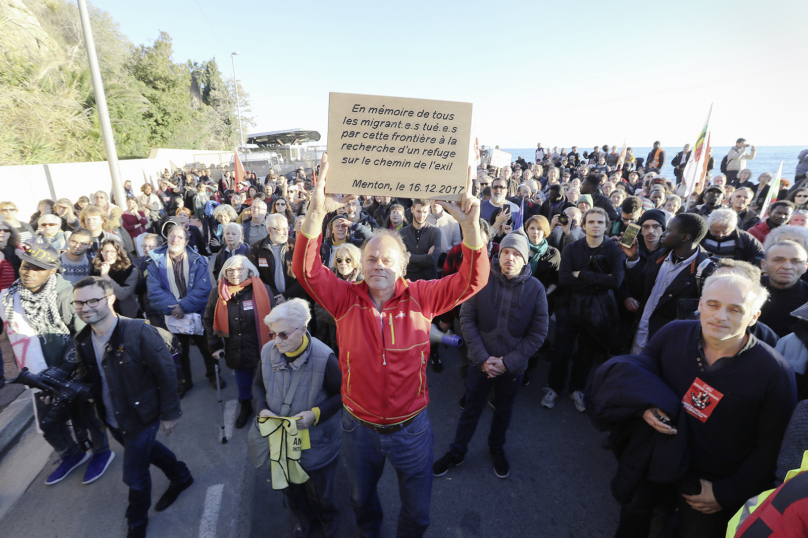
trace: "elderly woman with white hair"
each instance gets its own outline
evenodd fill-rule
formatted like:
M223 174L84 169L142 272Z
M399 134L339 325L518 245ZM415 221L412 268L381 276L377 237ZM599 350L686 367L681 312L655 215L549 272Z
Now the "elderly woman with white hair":
M764 255L763 245L748 232L738 229L738 214L732 209L716 209L707 217L708 233L701 242L701 247L719 258L731 258L750 263L759 268Z
M237 255L249 256L250 247L243 242L243 227L235 222L229 222L223 226L222 239L223 244L216 256L213 266L213 275L214 279L218 280L222 268L227 260Z
M67 248L67 240L69 236L65 235L61 228L62 223L62 219L58 216L54 214L46 214L39 217L37 221L37 228L36 233L38 237L44 239L60 252Z
M290 484L283 491L296 523L294 536L307 536L314 520L319 519L325 538L335 537L338 525L338 512L335 502L334 487L338 459L342 446L341 416L342 402L340 391L342 377L336 356L330 348L306 331L311 316L308 305L304 300L296 298L288 301L273 309L264 321L275 336L273 341L263 347L254 383L254 405L260 417L290 417L296 421L297 429L309 431L310 448L302 450L299 464L310 478L302 484Z
M224 357L226 366L234 370L241 408L235 424L236 428L242 428L252 416L253 410L251 403L253 376L262 348L271 340L269 332L262 322L276 304L269 290L258 277L258 272L254 265L243 255L235 255L226 261L218 278L218 285L212 288L203 318L203 323L210 353L218 360Z
M231 206L227 204L223 204L218 206L213 210L211 218L207 219L207 224L206 228L209 239L208 244L212 253L218 253L222 248L225 241L223 237L224 231L224 227L229 223L234 222L238 219L238 215L235 209Z

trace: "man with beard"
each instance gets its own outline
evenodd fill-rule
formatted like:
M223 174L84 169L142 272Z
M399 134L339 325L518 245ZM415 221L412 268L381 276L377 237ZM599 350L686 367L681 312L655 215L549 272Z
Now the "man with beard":
M501 177L493 180L491 187L491 199L481 203L481 217L489 221L493 212L497 209L505 206L509 206L512 217L511 222L518 222L520 209L516 204L510 202L506 199L508 184L508 180Z

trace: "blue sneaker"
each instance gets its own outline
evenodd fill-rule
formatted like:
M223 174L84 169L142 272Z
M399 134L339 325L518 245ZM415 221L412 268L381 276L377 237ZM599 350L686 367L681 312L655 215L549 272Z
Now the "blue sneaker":
M82 483L86 485L95 481L101 477L115 457L115 453L110 450L99 453L93 454L84 475Z
M64 457L54 462L54 465L59 464L59 466L45 481L46 485L53 485L63 480L69 473L88 460L90 456L85 452L80 452L75 455L66 459Z

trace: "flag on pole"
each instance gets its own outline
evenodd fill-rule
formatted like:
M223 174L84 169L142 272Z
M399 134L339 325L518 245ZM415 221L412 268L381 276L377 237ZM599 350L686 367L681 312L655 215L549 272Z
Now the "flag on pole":
M478 167L481 163L481 157L478 138L476 136L475 139L475 147L474 145L475 153L475 158L476 164Z
M769 186L769 189L760 211L760 215L762 219L765 219L770 202L777 201L777 196L779 192L783 165L783 161L781 160L776 176Z
M684 170L683 174L683 178L686 188L684 195L685 199L693 192L696 186L698 177L701 170L702 159L706 156L704 150L712 108L711 104L705 124L701 132L698 137Z
M622 172L622 168L624 164L627 153L627 148L626 141L624 138L624 143L619 157L617 165L617 170Z
M243 166L240 160L236 149L235 152L234 168L235 178L235 183L232 190L236 191L238 187L245 176L245 171Z
M703 164L700 176L698 183L698 191L703 192L705 184L707 169L709 163L710 155L710 132L708 132L706 147L704 153L702 160Z

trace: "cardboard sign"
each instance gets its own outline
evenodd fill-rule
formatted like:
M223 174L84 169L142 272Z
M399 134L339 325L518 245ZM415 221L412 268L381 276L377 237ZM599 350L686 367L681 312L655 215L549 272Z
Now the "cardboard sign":
M510 165L512 161L512 154L495 149L491 150L490 165L499 168L505 167Z
M465 191L468 175L472 104L466 103L405 98L336 93L330 93L328 143L329 170L326 188L326 193L368 195L413 198L427 198L448 199L456 198Z
M696 378L684 396L682 402L685 411L702 422L706 422L722 398L723 394L698 378Z

